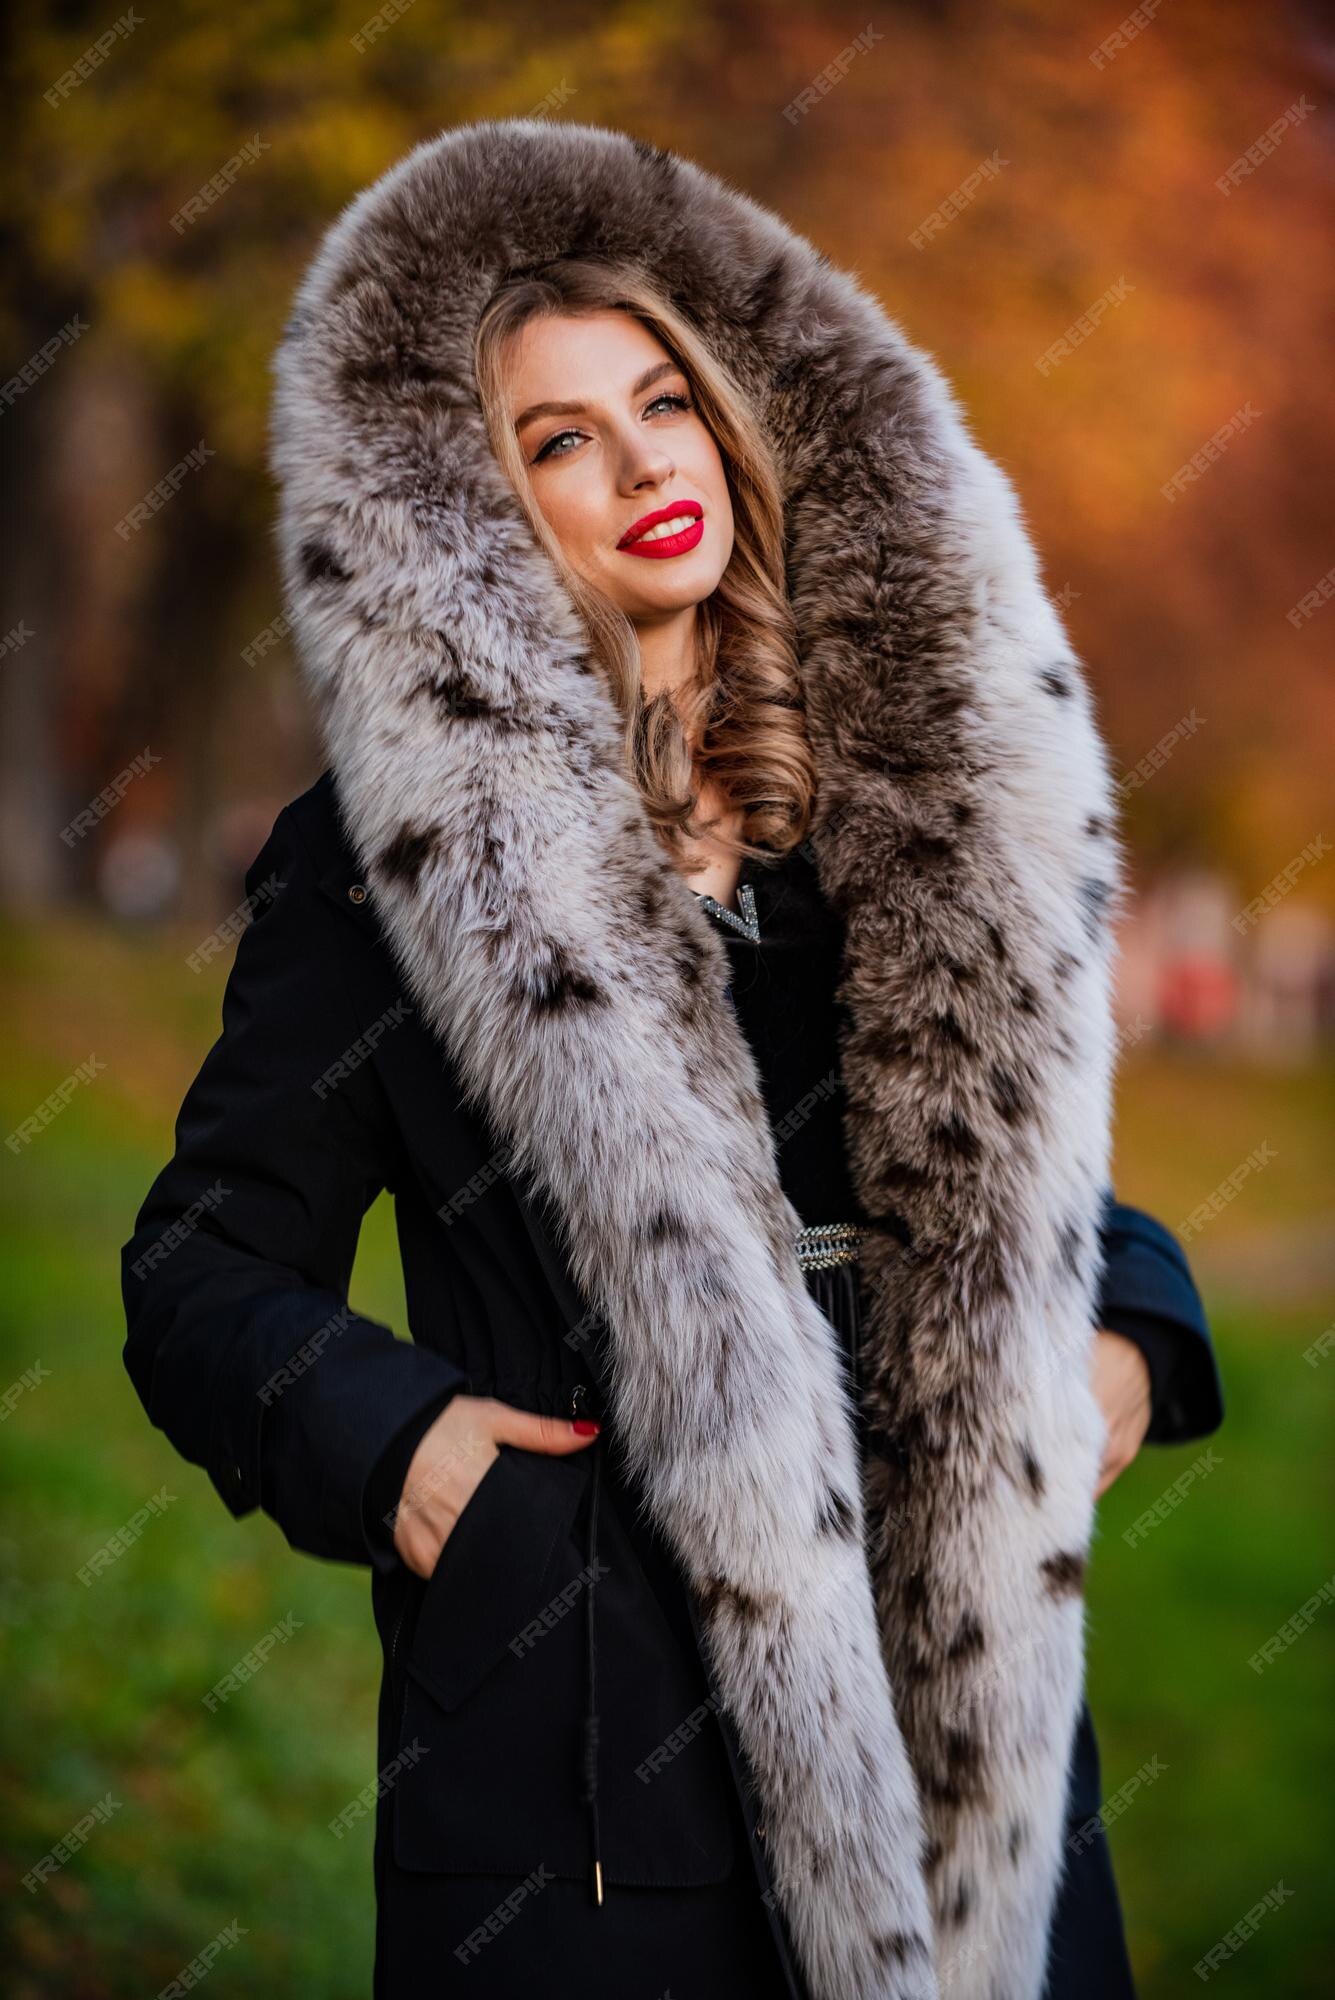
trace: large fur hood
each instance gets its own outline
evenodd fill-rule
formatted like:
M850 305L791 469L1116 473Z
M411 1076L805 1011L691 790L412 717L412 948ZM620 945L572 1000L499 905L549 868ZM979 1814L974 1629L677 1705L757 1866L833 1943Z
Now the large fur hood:
M1007 480L970 439L944 381L864 289L772 214L685 160L605 128L516 120L455 128L422 145L345 208L313 258L277 354L271 462L282 492L278 535L291 627L323 724L342 814L409 987L529 1194L549 1196L571 1271L610 1329L610 1411L630 1467L700 1600L712 1669L760 1792L774 1883L814 2000L1039 2000L1063 1846L1065 1785L1082 1680L1084 1572L1104 1426L1089 1385L1115 1039L1110 1012L1111 931L1124 865L1108 765L1084 677L1049 598ZM790 587L820 793L811 851L845 929L847 1140L859 1198L880 1226L865 1255L870 1420L906 1445L909 1471L870 1458L862 1481L836 1338L804 1283L753 1058L728 1002L726 947L657 841L622 761L622 726L574 611L488 447L470 359L477 313L506 273L559 255L605 253L637 261L693 319L751 396L776 450L786 497Z

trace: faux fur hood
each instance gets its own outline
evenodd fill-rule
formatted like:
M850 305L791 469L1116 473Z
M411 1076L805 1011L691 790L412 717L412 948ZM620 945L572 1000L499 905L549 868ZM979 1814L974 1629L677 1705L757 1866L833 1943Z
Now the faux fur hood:
M344 209L313 258L276 357L271 462L282 492L278 535L290 624L322 721L344 821L411 991L529 1192L550 1196L571 1270L610 1328L611 1410L627 1460L699 1598L713 1670L759 1789L776 1891L814 2000L1039 2000L1063 1848L1065 1784L1083 1677L1083 1583L1104 1426L1089 1385L1115 1040L1110 1010L1111 931L1124 869L1109 769L1083 674L1047 596L1008 481L970 439L943 379L861 287L771 213L685 160L605 128L516 120L453 128L418 148ZM781 465L806 708L820 786L812 853L845 928L847 1143L859 1198L879 1226L865 1253L864 1389L872 1422L908 1447L907 1473L873 1457L861 1478L837 1340L801 1274L754 1061L726 994L726 947L658 842L622 761L620 720L569 600L489 449L470 359L477 314L504 275L557 256L604 253L636 262L688 313L752 398Z

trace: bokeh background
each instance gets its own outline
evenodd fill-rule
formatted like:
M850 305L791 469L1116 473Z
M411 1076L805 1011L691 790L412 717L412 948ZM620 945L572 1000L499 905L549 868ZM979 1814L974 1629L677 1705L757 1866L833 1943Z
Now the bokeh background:
M1110 1826L1140 1985L1151 2000L1197 1990L1193 1965L1271 1891L1284 1893L1211 1978L1230 1996L1328 1992L1332 1581L1329 1415L1335 1368L1335 1253L1331 1241L1335 863L1330 857L1335 541L1330 495L1333 20L1289 0L1123 0L761 5L756 0L472 5L459 0L251 0L130 10L31 0L10 49L0 228L5 264L0 452L7 509L0 642L0 860L6 1281L0 1306L0 1633L7 1697L0 1709L0 1982L13 1996L103 2000L154 1992L234 1920L210 1993L369 1992L373 1917L369 1819L338 1841L327 1824L373 1776L377 1655L365 1571L295 1555L261 1512L239 1524L147 1422L122 1368L118 1251L169 1148L174 1110L215 1034L231 946L200 964L197 949L240 904L243 874L278 811L323 765L282 630L264 456L269 360L304 265L341 206L424 137L472 117L532 115L613 125L689 155L775 209L867 284L955 382L981 441L1011 472L1092 683L1120 781L1136 886L1122 931L1117 1187L1185 1240L1220 1352L1228 1411L1211 1463L1149 1534L1125 1536L1206 1448L1146 1449L1105 1499L1091 1585L1091 1685L1109 1797L1153 1767ZM388 1215L369 1213L352 1297L380 1319L404 1321ZM210 1716L201 1695L288 1613L301 1623L240 1697ZM22 1876L108 1794L115 1807L36 1894ZM173 1499L89 1586L80 1566L165 1485ZM130 511L184 462L168 504ZM1282 1626L1290 1635L1260 1674L1247 1663ZM238 154L219 198L186 206ZM12 1137L50 1099L36 1136Z

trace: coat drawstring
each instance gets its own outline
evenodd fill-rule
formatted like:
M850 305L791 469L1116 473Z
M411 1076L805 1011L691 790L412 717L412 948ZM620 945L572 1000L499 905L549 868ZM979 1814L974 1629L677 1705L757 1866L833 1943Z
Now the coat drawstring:
M582 1759L583 1797L589 1808L589 1840L593 1897L596 1905L602 1907L603 1896L598 1799L599 1722L597 1704L595 1590L597 1571L597 1535L604 1439L600 1435L588 1449L593 1455L587 1546L585 1617L586 1655L586 1709L583 1728Z

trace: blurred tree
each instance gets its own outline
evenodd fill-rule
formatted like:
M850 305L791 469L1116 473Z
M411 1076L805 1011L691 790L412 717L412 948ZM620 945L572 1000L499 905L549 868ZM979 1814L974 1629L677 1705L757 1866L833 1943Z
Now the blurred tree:
M697 159L777 210L873 291L956 383L979 438L1013 474L1077 643L1090 663L1118 763L1130 768L1195 708L1203 720L1162 773L1127 796L1129 828L1143 861L1213 858L1260 884L1319 830L1334 701L1326 669L1335 607L1293 624L1286 615L1335 562L1323 477L1335 409L1325 357L1331 293L1328 30L1299 6L1177 0L1117 46L1106 0L984 0L892 5L866 31L841 5L684 0L669 8L512 3L486 16L456 0L422 0L378 21L368 0L184 0L113 40L80 78L71 68L108 28L105 9L44 1L25 12L13 63L9 141L0 169L7 380L72 320L87 325L2 412L0 468L12 526L1 638L22 622L35 636L0 662L0 895L11 900L87 892L102 833L67 846L59 830L148 744L163 760L131 788L114 824L174 826L184 846L183 904L211 903L215 809L230 797L284 797L317 766L310 723L281 693L291 668L283 647L246 667L241 650L279 611L264 457L270 357L308 256L342 205L418 142L459 121L529 113L620 126ZM163 509L121 536L116 524L202 440L210 454ZM1242 408L1256 412L1173 501L1161 489ZM1253 172L1224 194L1218 178L1292 106L1306 103ZM219 198L193 215L184 206L248 144L254 151ZM1041 358L1101 300L1100 325L1051 365ZM990 161L952 217L917 244L913 233ZM1335 901L1335 878L1313 871L1312 890Z

